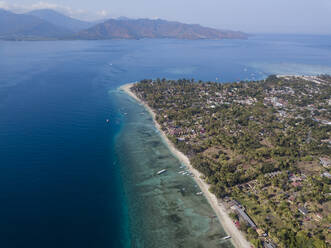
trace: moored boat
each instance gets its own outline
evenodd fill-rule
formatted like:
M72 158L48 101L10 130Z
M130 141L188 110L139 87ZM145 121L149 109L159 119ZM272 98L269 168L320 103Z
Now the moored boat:
M168 170L164 169L159 171L158 170L157 175L160 175L167 171Z

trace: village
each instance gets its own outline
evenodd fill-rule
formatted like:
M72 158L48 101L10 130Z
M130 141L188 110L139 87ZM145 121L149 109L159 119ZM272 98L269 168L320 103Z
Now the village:
M136 95L154 109L157 114L156 118L162 129L177 148L189 157L193 166L203 174L206 182L211 185L210 189L226 206L238 229L244 231L251 242L257 247L290 247L290 242L312 244L307 247L326 247L331 244L330 226L331 210L330 172L331 162L331 77L326 75L316 76L273 76L261 81L219 84L210 82L194 82L194 80L144 80L133 87Z

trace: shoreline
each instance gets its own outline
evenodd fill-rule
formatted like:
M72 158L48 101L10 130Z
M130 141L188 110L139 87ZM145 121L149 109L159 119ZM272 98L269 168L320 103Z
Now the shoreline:
M194 174L193 178L200 188L211 207L212 207L218 218L218 219L226 233L231 236L231 241L233 245L237 248L250 248L251 246L242 233L237 228L228 214L225 207L222 203L218 201L217 197L209 191L209 185L201 179L201 173L193 168L187 156L178 150L162 130L160 124L156 120L156 114L153 109L135 95L131 90L131 87L135 84L133 83L122 85L119 89L123 91L134 99L146 109L152 117L154 123L156 127L159 131L162 139L164 141L171 152L180 162L186 165L190 172Z

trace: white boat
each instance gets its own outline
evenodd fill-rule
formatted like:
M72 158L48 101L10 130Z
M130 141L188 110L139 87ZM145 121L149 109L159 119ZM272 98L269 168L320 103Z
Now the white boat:
M196 195L202 195L204 193L202 192L197 192Z
M230 239L232 237L230 236L226 236L221 239L225 240Z
M160 175L168 170L164 169L159 171L158 170L157 175Z

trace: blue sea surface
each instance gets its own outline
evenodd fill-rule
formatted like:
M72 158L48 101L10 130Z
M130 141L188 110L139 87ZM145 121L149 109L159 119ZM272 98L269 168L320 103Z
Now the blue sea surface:
M146 185L138 190L137 186L149 177L138 168L132 169L133 165L139 165L138 157L149 163L165 165L169 160L173 164L177 163L152 132L151 118L124 94L119 93L117 89L120 85L146 78L194 78L198 80L228 81L261 79L270 74L331 74L331 36L265 35L255 35L246 40L207 40L189 41L164 39L160 40L63 41L23 42L10 42L0 41L0 248L83 247L157 247L146 242L148 235L154 235L147 230L154 222L145 222L140 216L143 203L139 199L149 200L142 190ZM198 222L187 223L177 216L171 216L179 229L181 219L186 226L205 220L204 214L210 210L204 207L204 211L185 213ZM178 180L175 175L167 179L175 190L168 193L172 196L177 192ZM129 176L130 171L140 173L137 177ZM148 189L155 183L163 183L150 180L148 184ZM208 230L208 222L203 225L195 225ZM142 221L141 228L137 228L137 220ZM175 200L171 196L161 201ZM187 204L195 205L195 200L190 200ZM154 170L153 166L145 170ZM197 237L201 234L196 230Z

